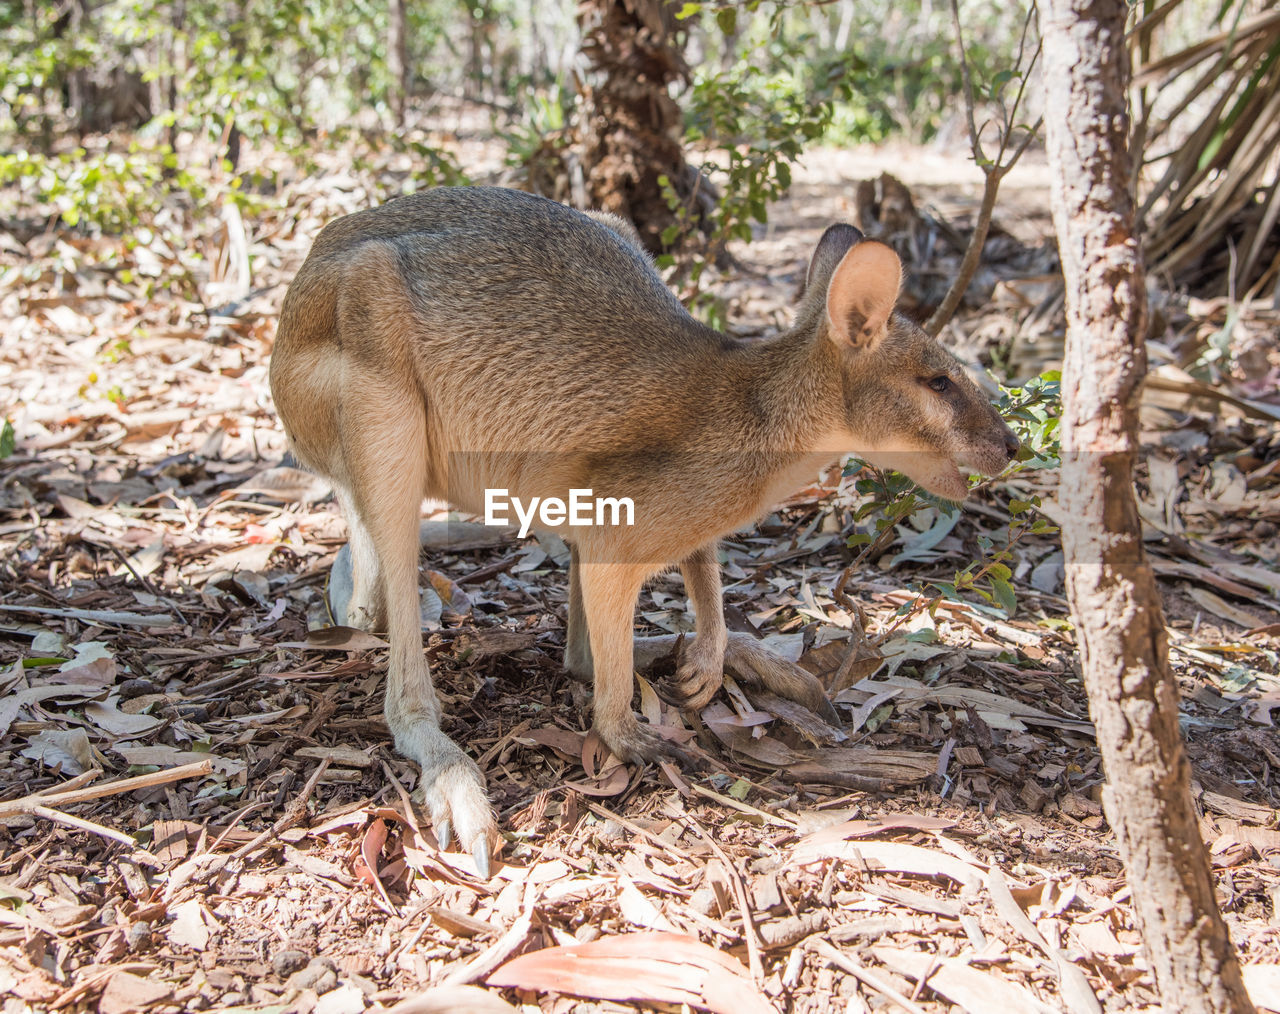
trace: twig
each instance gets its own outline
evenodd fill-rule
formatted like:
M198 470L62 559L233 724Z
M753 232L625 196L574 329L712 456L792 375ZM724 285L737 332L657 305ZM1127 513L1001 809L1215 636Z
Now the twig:
M80 818L37 804L32 804L22 812L37 817L113 840L134 850L139 850L137 842L127 834L84 819Z
M444 977L437 985L462 985L483 977L493 971L524 942L531 928L535 902L534 886L531 882L526 887L523 902L523 910L504 934L488 948L478 954L465 964Z
M753 978L757 984L764 984L764 974L759 935L753 919L745 886L734 864L713 837L690 815L684 813L679 820L695 831L704 839L724 865L728 874L742 918L743 928L742 934L747 947L749 967Z
M121 972L146 974L156 969L158 965L152 962L131 962L119 964L114 964L107 968L96 971L90 966L85 977L55 998L49 1005L49 1010L57 1010L70 1004L103 985L114 975Z
M320 778L328 768L330 762L329 758L323 758L300 793L291 803L288 810L270 827L231 854L231 859L241 859L258 848L268 840L286 830L299 821L305 813L306 804Z
M1014 167L1037 133L1042 119L1027 133L1007 161L1003 161L1013 127L1013 120L1025 92L1026 73L1011 106L1005 112L999 139L999 150L994 160L987 159L981 145L981 129L976 125L974 90L964 40L957 0L950 2L957 43L959 47L964 99L972 153L975 161L985 176L983 196L971 236L960 265L943 301L923 325L923 329L931 336L936 337L958 308L980 262L988 233L998 191L1004 176ZM1018 66L1021 62L1027 28L1032 14L1029 10L1019 49ZM1027 67L1028 74L1040 56L1039 44Z
M768 823L787 828L797 832L801 827L796 821L790 820L757 808L728 796L723 795L696 783L691 782L689 787L694 792L698 794L741 812L761 818Z
M185 625L191 624L175 600L164 594L144 576L137 571L129 560L118 547L112 544L109 548L121 563L136 580L151 594L158 599L168 604Z
M205 851L215 853L226 839L234 832L236 825L253 812L268 805L269 800L258 800L248 804L232 815L225 828Z
M856 963L822 938L811 938L809 946L828 962L836 965L881 995L897 1004L910 1014L926 1014L922 1008L897 990L888 982L876 974Z
M94 767L62 783L57 783L29 794L33 796L46 797L52 793L69 792L91 783L104 773L101 768Z
M92 623L107 626L137 626L153 628L163 628L174 625L171 616L164 614L147 615L128 612L115 612L106 610L72 609L31 605L1 604L0 611L13 612L32 615L74 619L87 624Z
M83 802L141 789L149 788L211 773L213 762L207 760L139 776L102 783L84 788L57 791L43 790L18 799L0 802L0 819L18 814L35 812L35 807L45 808ZM136 844L129 838L130 844Z

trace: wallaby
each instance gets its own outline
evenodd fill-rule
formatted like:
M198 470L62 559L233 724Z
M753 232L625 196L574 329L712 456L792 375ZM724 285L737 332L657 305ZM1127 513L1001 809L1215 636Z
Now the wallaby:
M894 309L902 277L897 254L845 224L828 228L812 256L794 327L770 340L737 341L695 321L664 284L628 224L509 189L476 187L429 190L336 220L323 229L285 297L270 369L273 397L297 459L331 479L349 526L354 586L347 622L388 631L391 650L384 712L398 750L423 768L420 788L443 848L456 836L486 875L497 830L478 766L439 728L439 710L422 645L418 605L418 516L426 496L481 515L487 490L501 488L526 501L585 489L634 502L634 524L572 528L566 668L594 680L594 728L616 755L630 761L680 752L632 713L634 608L645 580L678 563L693 603L697 635L680 660L674 683L689 707L703 706L721 685L726 661L812 707L829 706L813 678L725 630L716 548L719 538L752 522L847 451L904 472L927 490L956 502L968 495L964 472L999 473L1017 450L1017 440L954 357Z

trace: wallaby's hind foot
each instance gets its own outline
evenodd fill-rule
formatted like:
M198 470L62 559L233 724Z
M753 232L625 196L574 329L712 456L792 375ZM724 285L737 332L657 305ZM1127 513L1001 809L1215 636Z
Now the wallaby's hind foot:
M497 839L496 823L487 796L484 778L477 765L431 721L424 716L404 716L394 723L388 715L397 751L420 765L422 777L413 798L427 808L440 848L447 851L455 836L460 846L472 855L481 878L488 880L491 870L491 859Z

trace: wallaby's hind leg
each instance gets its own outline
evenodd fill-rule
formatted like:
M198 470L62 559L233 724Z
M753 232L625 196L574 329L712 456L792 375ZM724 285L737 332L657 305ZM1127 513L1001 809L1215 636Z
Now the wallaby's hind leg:
M593 674L592 656L586 617L582 599L580 554L576 544L570 543L569 592L568 616L564 662L565 669L579 681L590 681Z
M336 621L362 630L387 631L387 610L381 570L373 539L357 507L355 499L348 491L340 488L335 491L347 525L351 570L351 597L346 609L346 615L334 617Z
M353 472L350 496L358 528L363 528L378 563L388 623L390 654L384 713L398 751L422 767L419 795L428 808L441 847L447 847L453 835L472 853L481 875L487 877L496 827L479 768L439 727L439 706L423 651L418 598L418 519L424 484L426 455L425 424L420 412L405 412L417 392L378 392L378 396L344 399L343 453Z

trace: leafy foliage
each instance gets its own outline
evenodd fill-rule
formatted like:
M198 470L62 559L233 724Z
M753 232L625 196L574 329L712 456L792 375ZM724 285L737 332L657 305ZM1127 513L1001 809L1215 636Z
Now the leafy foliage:
M1196 290L1236 296L1270 291L1280 276L1280 171L1274 157L1280 138L1280 10L1253 0L1223 0L1209 8L1217 12L1207 19L1202 5L1176 0L1157 6L1148 0L1133 31L1137 53L1135 143L1143 152L1149 180L1141 195L1140 213L1145 225L1144 252L1151 269Z
M919 490L904 474L883 471L855 458L846 467L846 475L856 475L855 490L864 498L853 514L854 525L871 524L847 537L848 546L862 550L848 570L853 570L869 556L886 548L900 534L912 540L900 558L931 548L951 531L959 517L959 507ZM976 539L980 555L956 573L951 581L933 581L899 612L905 617L924 607L932 611L943 598L960 600L971 594L1008 618L1018 609L1010 565L1015 545L1025 536L1054 533L1057 527L1039 513L1040 497L1030 494L1027 499L1012 498L1008 505L1010 520L1005 539L999 543L983 534ZM1060 453L1059 437L1061 373L1051 370L1019 387L1000 387L999 410L1022 443L1017 459L1002 478L1009 479L1022 470L1057 466ZM929 528L912 539L913 529L902 529L902 523L932 510L935 516Z

